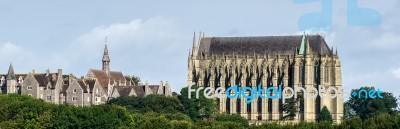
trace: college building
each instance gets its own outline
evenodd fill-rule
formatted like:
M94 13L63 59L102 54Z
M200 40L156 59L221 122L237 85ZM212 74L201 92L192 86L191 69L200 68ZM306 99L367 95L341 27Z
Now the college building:
M11 93L27 95L38 99L42 99L47 102L58 104L69 104L79 106L86 106L104 104L110 99L122 96L146 96L152 94L157 94L161 95L172 96L171 89L168 82L163 83L162 81L157 85L150 85L146 82L145 84L135 84L130 76L124 76L122 72L118 71L110 71L110 60L107 45L105 45L102 61L102 69L90 69L85 77L77 77L72 74L63 75L62 69L58 69L57 72L51 72L47 70L43 73L38 73L34 70L33 70L27 74L15 74L14 69L11 63L7 74L0 75L1 78L0 83L0 93L5 93L9 94Z

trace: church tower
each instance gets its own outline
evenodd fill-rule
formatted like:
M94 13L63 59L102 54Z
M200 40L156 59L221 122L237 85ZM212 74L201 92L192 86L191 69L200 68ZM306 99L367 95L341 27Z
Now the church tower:
M109 74L110 76L110 65L109 67L110 63L110 60L108 52L107 44L106 43L104 50L104 52L102 60L103 64L102 65L102 70L106 72L108 76Z
M17 82L16 79L15 73L13 67L13 66L14 65L10 64L8 72L6 79L7 79L7 84L6 82L7 88L7 93L16 93Z

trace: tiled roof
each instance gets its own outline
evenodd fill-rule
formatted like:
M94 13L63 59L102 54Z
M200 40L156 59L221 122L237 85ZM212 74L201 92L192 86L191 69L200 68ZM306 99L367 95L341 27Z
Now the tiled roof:
M157 94L157 93L159 86L160 85L149 85L149 87L152 92L152 93Z
M113 80L115 79L115 81L119 82L119 80L121 80L123 84L125 82L125 78L122 73L123 72L111 71L110 70L110 75Z
M100 84L104 89L105 90L109 89L108 88L109 78L105 72L101 70L90 69L92 70L90 70L98 80Z
M131 86L116 86L114 90L117 90L120 96L129 96L130 93L133 87Z
M299 50L303 35L298 35L296 36L270 36L248 37L205 37L201 39L199 50L199 56L202 52L206 55L212 55L210 54L219 55L224 55L222 54L228 55L233 53L240 55L251 55L255 54L262 55L266 54L273 55L280 54L285 55L294 54L297 48ZM315 53L320 53L324 55L332 53L327 45L323 37L319 35L310 35L306 37L308 37L310 45L311 51Z
M85 85L86 83L89 88L89 91L87 92L93 92L93 89L95 84L95 80L93 80L85 79Z
M88 92L87 87L87 86L84 82L84 81L80 79L78 80L77 81L79 85L80 85L84 92Z
M137 96L144 96L145 95L144 86L133 86L133 87L135 91Z
M58 78L57 75L58 77L58 73L53 73L45 74L47 73L44 73L40 74L35 74L33 75L36 80L39 84L39 86L47 86L48 83L51 83L52 88L54 88Z
M120 79L123 84L125 82L125 78L122 73L123 72L114 71L110 71L110 76L108 76L106 72L102 70L90 69L90 70L98 80L101 86L106 90L108 89L108 83L111 82L109 83L113 84L115 79L116 82L119 82Z

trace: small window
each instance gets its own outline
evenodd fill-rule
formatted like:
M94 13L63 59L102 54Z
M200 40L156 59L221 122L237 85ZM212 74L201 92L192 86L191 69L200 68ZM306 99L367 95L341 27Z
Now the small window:
M32 95L33 94L29 94L27 95L31 97Z
M78 91L75 89L74 88L73 93L76 93Z
M47 97L47 101L51 101L51 96L47 96L46 99Z
M32 90L32 86L27 86L28 91L29 90Z
M77 101L78 99L75 95L72 99L72 101Z

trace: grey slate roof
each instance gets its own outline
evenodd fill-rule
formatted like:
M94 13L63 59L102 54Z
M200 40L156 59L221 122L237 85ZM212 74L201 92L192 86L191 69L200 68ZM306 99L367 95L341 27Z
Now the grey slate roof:
M157 93L159 86L160 85L149 85L150 90L155 94Z
M129 96L130 93L133 87L134 86L117 86L113 88L115 89L113 90L117 90L120 96Z
M262 55L266 54L273 55L281 54L282 55L293 55L298 48L299 50L301 43L303 35L298 35L296 36L270 36L248 37L202 37L199 48L199 56L202 52L206 55L212 55L210 54L219 55L225 54L226 55L231 55L232 53L242 55L251 55L255 54ZM311 51L314 53L320 53L323 55L331 54L331 51L325 41L323 37L319 35L308 35L308 37L310 44Z
M15 80L16 78L13 66L14 65L10 64L7 76L8 81L9 80Z
M134 89L138 97L139 96L144 96L145 95L145 91L144 88L146 87L142 86L133 86Z
M57 79L58 73L49 73L48 75L45 73L41 73L43 74L37 74L33 75L36 80L39 84L39 86L43 86L41 87L47 86L48 83L51 83L52 88L55 88L55 84L56 84L58 77Z

